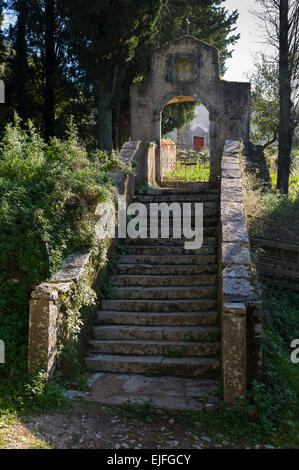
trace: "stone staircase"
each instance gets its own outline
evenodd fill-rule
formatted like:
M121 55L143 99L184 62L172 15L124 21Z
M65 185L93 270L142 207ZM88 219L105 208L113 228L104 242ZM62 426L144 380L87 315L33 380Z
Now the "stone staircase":
M93 336L89 346L89 355L86 359L88 369L98 372L114 372L128 374L137 374L187 377L201 380L203 385L209 388L218 386L220 338L217 315L217 263L218 189L209 183L193 183L176 185L168 183L157 189L150 189L135 199L147 205L153 202L200 202L204 203L204 244L199 250L185 250L184 245L185 239L150 239L126 239L123 245L124 254L119 257L118 274L111 277L113 288L112 299L103 301L102 308L98 313L98 320L93 329Z

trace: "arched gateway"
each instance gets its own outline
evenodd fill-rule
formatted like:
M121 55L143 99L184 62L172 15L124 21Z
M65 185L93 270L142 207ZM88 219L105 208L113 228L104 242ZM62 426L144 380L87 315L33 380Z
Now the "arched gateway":
M133 140L156 141L157 145L156 160L156 180L161 181L161 170L160 153L162 112L165 105L171 102L188 101L199 101L208 109L210 117L210 143L211 159L210 180L215 181L220 175L220 165L222 152L225 141L230 139L235 141L241 139L246 143L249 138L250 83L230 82L220 79L219 53L218 49L190 35L185 35L155 51L153 55L150 72L148 80L132 84L131 89L131 135Z

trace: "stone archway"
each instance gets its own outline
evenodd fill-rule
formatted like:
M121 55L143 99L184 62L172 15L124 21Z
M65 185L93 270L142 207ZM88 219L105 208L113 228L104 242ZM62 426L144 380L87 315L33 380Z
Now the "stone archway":
M156 180L160 180L161 113L165 105L175 97L183 97L187 100L198 100L206 106L210 114L211 130L211 163L210 180L215 181L220 177L221 157L224 144L227 139L249 141L249 134L250 83L246 83L225 81L220 78L219 51L214 47L189 35L185 35L155 51L153 56L148 80L132 84L131 89L131 135L133 140L153 141L157 142L156 163Z

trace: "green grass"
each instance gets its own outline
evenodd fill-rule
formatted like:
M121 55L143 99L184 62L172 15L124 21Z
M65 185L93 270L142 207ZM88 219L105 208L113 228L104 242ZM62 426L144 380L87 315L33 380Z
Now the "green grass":
M175 168L170 172L165 175L164 179L167 181L174 181L178 180L185 181L194 181L192 182L201 181L209 181L210 171L208 164L198 164L195 166L185 166L182 162L177 162Z

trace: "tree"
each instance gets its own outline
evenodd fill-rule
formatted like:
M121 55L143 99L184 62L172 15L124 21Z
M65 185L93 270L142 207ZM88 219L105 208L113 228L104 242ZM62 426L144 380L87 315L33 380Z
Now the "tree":
M227 48L238 39L238 35L231 35L238 15L236 11L230 15L221 5L223 0L175 0L143 1L137 2L132 0L94 1L81 2L77 0L66 1L69 12L69 24L71 55L74 59L73 64L81 70L81 77L97 99L95 105L99 146L110 149L113 142L116 149L129 135L128 124L130 111L129 94L130 85L136 79L146 79L154 49L183 34L186 23L186 15L190 15L191 21L190 33L218 47L222 55L221 63L223 68L225 59L231 54Z
M291 111L291 87L290 78L289 55L289 36L288 34L290 25L288 20L289 6L288 0L280 0L279 7L279 92L280 102L279 125L279 144L278 161L277 184L277 189L279 189L286 194L288 193L288 189L290 169L292 138Z
M279 118L279 73L277 63L270 57L263 53L257 56L254 65L254 71L248 75L251 85L251 141L255 144L262 145L264 149L273 144L277 144L278 140Z
M191 19L190 33L218 47L220 51L222 71L226 57L230 56L229 48L239 37L233 34L237 13L229 14L222 6L224 0L117 0L47 0L9 0L8 6L17 21L6 33L6 40L10 54L5 63L9 92L9 102L7 108L11 118L15 108L29 116L46 137L63 132L67 116L73 115L83 137L93 144L97 136L98 145L104 149L119 148L130 135L130 84L138 78L146 80L153 52L156 48L185 33L186 15ZM192 117L191 109L195 106L189 103L166 109L173 126ZM20 106L22 101L27 107Z
M73 65L79 67L81 71L81 78L92 90L95 97L98 141L100 147L109 150L112 146L112 116L118 100L122 99L123 85L130 62L133 58L137 46L145 41L154 32L161 9L167 0L142 0L138 2L134 0L122 0L100 1L88 0L83 3L78 0L65 1L68 9L68 20L67 27L69 34L70 55L73 59Z
M277 189L287 194L290 170L292 142L298 120L298 91L299 85L298 81L299 65L299 5L297 0L256 0L258 4L262 6L262 10L253 12L262 22L266 33L266 40L277 50L276 59L279 70L279 141L278 162Z
M196 102L183 102L181 103L175 103L169 104L164 108L162 118L162 125L161 123L162 131L162 136L176 129L179 129L185 126L188 122L192 121L195 117L195 108L200 103Z
M16 98L16 109L19 115L23 119L27 119L28 115L27 81L28 75L28 52L27 47L28 5L26 0L14 0L12 5L17 14L17 18L15 30L15 42L14 47L16 55L15 54L14 69L14 86Z
M45 0L44 15L45 13L45 90L45 135L47 142L50 137L54 135L55 119L55 96L56 74L55 40L55 0Z

